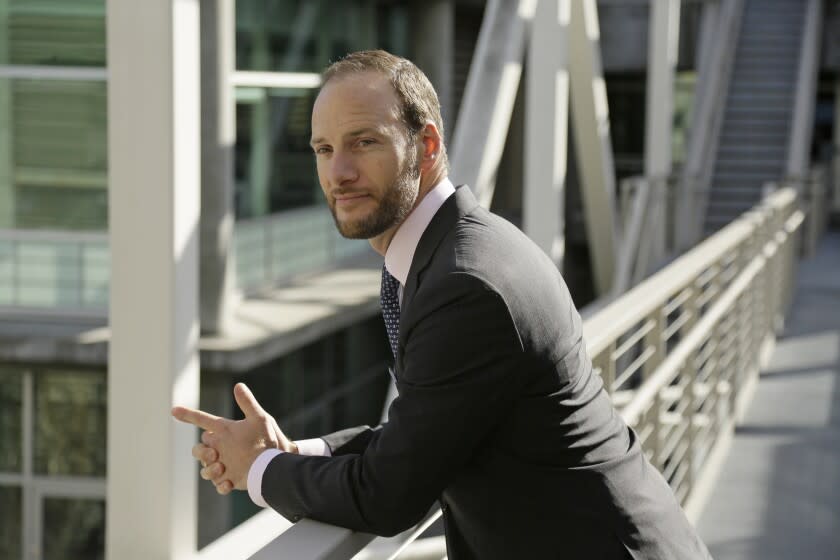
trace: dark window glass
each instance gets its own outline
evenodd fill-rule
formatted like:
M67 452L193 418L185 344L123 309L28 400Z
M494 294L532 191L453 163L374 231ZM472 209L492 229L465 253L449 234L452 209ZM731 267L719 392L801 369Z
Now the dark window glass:
M43 538L42 547L44 560L99 560L104 558L105 516L105 504L104 500L46 498L44 502L43 515Z
M106 61L105 0L3 0L0 4L0 36L5 44L0 49L0 64L105 67Z
M235 165L236 189L236 213L238 218L255 217L293 208L322 203L323 199L317 178L314 155L309 145L311 109L317 92L312 89L274 89L240 88L237 93L237 135Z
M107 228L107 107L105 82L53 80L0 79L0 228L98 230Z
M16 559L22 557L21 542L22 496L21 487L0 486L0 532L0 558L7 559Z
M46 371L35 376L35 410L34 469L36 473L52 475L106 476L106 437L107 415L106 401L107 395L105 374L101 372Z
M374 0L236 0L236 67L240 70L297 72L319 72L331 61L335 60L348 52L376 46L376 6Z
M20 472L22 464L22 378L23 372L6 368L0 368L0 471L13 472Z

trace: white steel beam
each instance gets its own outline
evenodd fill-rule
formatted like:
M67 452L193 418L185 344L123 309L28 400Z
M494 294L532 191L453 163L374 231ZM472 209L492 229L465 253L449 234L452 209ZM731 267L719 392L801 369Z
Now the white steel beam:
M538 5L531 33L527 68L524 187L523 198L523 231L548 254L561 270L565 247L563 231L564 193L567 162L567 143L569 88L567 67L568 33L571 0L541 0Z
M455 7L454 0L433 0L413 5L411 15L413 26L412 42L415 54L415 61L427 76L438 94L447 139L451 137L452 132L449 125L453 122L454 70ZM428 40L433 36L435 40Z
M834 146L833 161L834 165L833 174L833 204L832 209L836 212L840 212L840 77L837 77L835 83L834 121Z
M521 75L525 43L536 6L536 0L489 0L486 7L453 138L451 153L451 175L456 184L469 184L484 207L489 207L492 201L496 174L502 154Z
M235 112L234 89L229 80L234 69L235 43L235 0L204 0L201 11L201 137L201 187L200 254L200 313L201 331L211 333L225 333L231 320L235 277L233 242L234 212L234 176Z
M680 0L650 0L648 56L647 87L647 105L645 141L645 175L654 181L653 186L666 185L665 179L670 175L672 164L672 145L674 90L674 78L678 55ZM665 255L665 189L654 188L652 213L657 219L653 222L657 225L650 233L650 254L654 263L661 261Z
M813 124L820 58L820 45L822 25L822 0L804 0L807 2L799 60L794 107L794 113L792 117L788 151L787 176L795 178L804 178L808 173L810 166L810 149L813 131Z
M571 111L583 203L596 293L602 295L610 291L613 282L616 240L615 177L610 135L608 106L599 45L599 23L595 0L571 1L571 15L569 31L569 65L571 88Z
M189 450L197 439L195 428L175 422L170 415L172 404L198 406L198 238L200 189L199 0L147 0L143 2L107 1L109 196L109 233L111 254L110 331L108 386L108 451L106 557L110 560L174 560L192 557L196 550L197 470Z

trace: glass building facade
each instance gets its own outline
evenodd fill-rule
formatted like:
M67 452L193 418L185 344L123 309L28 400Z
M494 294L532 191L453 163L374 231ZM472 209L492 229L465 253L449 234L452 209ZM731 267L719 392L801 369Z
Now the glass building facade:
M0 308L61 314L66 319L107 315L109 263L106 12L106 0L0 0ZM107 436L107 372L103 369L0 362L0 558L95 559L104 555ZM323 269L368 247L366 242L343 240L337 235L322 197L309 144L309 119L316 87L271 88L236 86L235 209L239 288L247 291L299 274ZM246 381L292 438L310 437L350 425L379 422L388 382L385 363L390 353L380 318L360 321L245 372L203 371L201 401L206 408L236 414L231 388L238 381ZM407 19L405 3L368 0L236 0L236 71L318 73L331 61L354 49L381 47L407 55ZM223 514L199 519L199 541L203 546L256 511L245 494L211 505Z

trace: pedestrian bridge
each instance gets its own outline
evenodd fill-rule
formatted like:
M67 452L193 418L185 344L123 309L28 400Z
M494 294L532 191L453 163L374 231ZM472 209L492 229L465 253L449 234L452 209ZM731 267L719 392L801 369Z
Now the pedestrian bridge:
M636 430L652 463L660 469L716 558L829 558L840 549L840 396L840 233L823 234L825 207L801 189L786 187L767 194L759 204L624 294L584 319L589 354L622 416ZM387 540L308 520L292 525L273 511L263 511L200 551L200 560L262 558L444 558L443 537L417 539L440 515L436 510L414 529Z

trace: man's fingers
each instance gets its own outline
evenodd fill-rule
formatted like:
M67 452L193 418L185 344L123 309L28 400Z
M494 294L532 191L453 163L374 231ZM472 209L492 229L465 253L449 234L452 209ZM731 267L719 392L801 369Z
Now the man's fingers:
M211 431L218 430L224 427L225 419L199 410L186 407L176 406L171 411L172 416L178 420L186 423L190 423L203 429Z
M212 481L216 483L220 477L224 475L225 469L223 464L219 463L214 463L200 470L200 475L203 479Z
M201 436L201 441L207 446L213 448L217 446L219 439L217 434L213 432L204 431Z
M265 411L258 402L248 387L243 383L237 383L234 388L234 396L236 401L246 418L266 415Z
M203 466L209 465L218 461L218 454L216 450L202 443L198 443L192 447L192 456L202 462Z
M230 481L227 480L215 485L218 493L222 495L226 495L230 493L233 489L233 485Z

